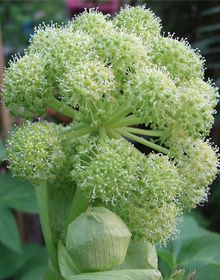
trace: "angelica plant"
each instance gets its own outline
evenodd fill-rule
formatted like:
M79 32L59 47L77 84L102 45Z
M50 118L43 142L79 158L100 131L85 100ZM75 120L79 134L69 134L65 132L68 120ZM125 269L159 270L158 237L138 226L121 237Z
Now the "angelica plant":
M192 49L186 40L180 40L171 35L161 35L161 22L150 10L143 7L126 7L119 12L113 20L95 10L89 10L76 17L66 25L60 26L53 24L49 26L42 25L37 28L24 55L14 57L5 73L4 82L4 101L12 114L21 116L29 120L43 115L48 107L72 119L71 124L65 127L43 121L35 123L28 121L11 133L8 142L8 155L11 171L18 177L29 180L35 185L42 228L51 264L51 272L59 279L161 279L155 264L143 266L126 261L130 247L138 251L138 244L164 244L175 235L177 223L181 221L182 211L187 211L206 201L209 188L217 173L218 165L217 149L207 139L211 127L218 97L217 89L210 80L204 81L204 60L197 50ZM150 149L149 155L142 153L134 146L136 142Z

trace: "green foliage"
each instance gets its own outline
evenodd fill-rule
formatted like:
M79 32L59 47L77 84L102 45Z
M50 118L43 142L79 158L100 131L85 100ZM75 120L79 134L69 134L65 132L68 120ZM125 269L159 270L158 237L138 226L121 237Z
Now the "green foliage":
M26 244L22 246L22 250L20 253L12 251L4 246L0 245L0 279L4 279L10 277L15 277L12 279L21 280L30 280L43 279L44 274L47 269L47 257L46 253L45 248L35 245Z
M0 206L0 239L1 243L5 245L5 246L18 252L22 251L21 250L21 246L19 234L17 227L15 218L11 210L3 206Z
M220 235L201 228L195 220L190 216L184 216L184 222L180 226L180 230L181 234L177 236L175 240L170 243L167 248L160 248L159 247L157 251L160 259L160 268L165 278L163 279L172 279L171 275L175 270L180 268L185 270L187 274L194 271L196 271L195 275L192 279L199 280L203 280L208 279L212 280L217 279L219 275L220 263L220 256L218 248L220 240Z
M24 0L22 6L19 2L12 0L5 1L1 1L0 10L0 25L2 29L2 35L5 48L5 52L6 64L12 54L19 52L23 52L28 44L29 36L34 30L34 26L39 24L41 22L50 23L51 21L62 22L66 19L64 8L64 3L62 0L58 0L52 5L49 1L40 2L33 0Z
M5 145L4 144L2 139L0 139L0 161L4 160L6 157Z
M43 279L43 276L47 268L45 261L47 258L46 253L44 248L38 248L38 246L26 245L22 244L14 212L16 210L28 213L37 213L38 211L34 189L32 185L27 181L21 181L14 177L9 173L0 175L0 279L4 279L10 277L15 276L15 278L20 280ZM6 160L5 147L2 141L1 152L1 160ZM26 273L28 274L26 279Z
M12 177L11 174L0 175L0 204L10 208L16 209L23 212L30 213L36 213L38 212L37 207L34 189L32 185L27 181L21 181L16 178Z
M0 175L0 207L1 209L0 214L1 218L0 219L0 240L2 244L14 251L21 253L21 243L17 226L15 218L13 212L10 210L15 209L21 211L32 213L36 213L37 211L36 201L33 186L26 182L22 182L15 178L13 178L8 174L6 175Z

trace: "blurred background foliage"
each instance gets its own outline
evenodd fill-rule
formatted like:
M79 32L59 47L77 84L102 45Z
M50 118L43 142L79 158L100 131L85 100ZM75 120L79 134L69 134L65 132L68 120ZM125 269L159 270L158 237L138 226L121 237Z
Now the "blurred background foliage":
M5 138L10 125L19 124L21 120L8 117L7 111L1 106L0 129L1 133L0 144L0 272L0 279L13 279L32 280L41 279L47 267L47 258L42 239L37 213L37 209L33 187L29 183L20 181L12 177L8 172L5 157ZM220 252L219 248L220 240L220 185L218 177L210 189L209 202L202 207L198 207L194 212L186 216L180 227L181 233L175 241L169 243L166 248L158 247L158 252L160 259L160 267L165 278L172 280L188 279L203 280L218 280L220 273ZM220 87L220 1L212 1L174 0L118 1L119 6L126 4L135 5L144 4L152 9L162 20L164 33L175 33L176 37L186 37L194 48L199 48L201 53L206 59L206 76L211 78ZM42 22L48 23L53 22L66 22L75 11L68 11L65 0L40 0L19 0L0 0L0 31L3 44L4 63L6 67L12 54L18 53L22 54L27 45L35 26ZM218 106L214 127L211 132L211 137L216 145L220 146L220 106ZM47 117L63 122L68 121L50 111ZM93 2L96 7L106 1L81 0L83 5ZM1 83L1 68L0 70L0 85ZM187 272L184 277L184 269ZM194 269L197 272L194 277Z

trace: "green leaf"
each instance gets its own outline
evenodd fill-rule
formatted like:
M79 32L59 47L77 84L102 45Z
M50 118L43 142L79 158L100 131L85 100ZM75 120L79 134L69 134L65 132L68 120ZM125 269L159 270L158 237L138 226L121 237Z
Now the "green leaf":
M30 183L26 181L22 181L16 178L11 176L11 174L0 175L0 204L4 204L6 206L17 209L18 210L30 213L37 213L37 206L34 188Z
M15 218L11 210L8 208L1 205L0 206L0 240L4 245L13 250L19 252L21 252L21 243L17 226Z
M31 245L25 245L24 255L26 252L28 247L26 246L31 246L33 254L33 255L29 257L26 263L16 272L16 277L17 275L19 280L36 280L34 279L40 280L44 280L44 277L48 268L48 258L47 253L45 247L41 246Z
M76 267L68 253L66 249L63 245L61 241L58 244L58 259L59 267L61 275L65 278L67 278L75 274L78 274L79 272L78 268Z
M48 271L46 274L45 278L43 279L46 280L64 280L64 278L60 275L53 271Z
M150 269L135 269L133 270L123 270L102 272L86 273L81 274L73 276L69 278L66 279L68 280L135 280L133 279L142 280L162 280L161 275L159 271L158 270Z
M1 138L0 140L0 161L4 160L6 157L6 151L4 143Z
M181 233L174 241L169 244L168 249L164 248L158 250L158 254L160 258L160 268L164 276L168 277L167 271L164 265L165 263L170 269L170 274L178 268L184 269L188 273L196 271L195 277L192 278L195 280L215 280L219 278L220 272L220 252L219 248L220 240L220 235L206 230L199 226L197 222L190 216L185 216L184 221L180 227Z
M24 245L22 248L22 252L20 253L11 250L4 246L0 244L0 279L4 279L14 275L15 272L17 277L18 273L19 268L20 269L32 259L41 247L36 245ZM42 250L41 253L42 259L44 259L43 257ZM30 269L30 264L29 267Z
M120 269L141 269L152 268L156 268L158 267L158 263L156 251L155 246L152 245L148 243L138 242L130 242L127 254L124 263L117 268Z
M39 266L35 268L30 271L23 276L20 280L44 280L46 271L46 267L45 266L39 267Z
M196 32L200 33L211 32L220 30L220 24L218 23L217 24L205 25L207 26L202 26L196 30L198 31Z
M220 13L220 6L215 6L215 7L204 10L201 14L204 15L213 15L219 13Z

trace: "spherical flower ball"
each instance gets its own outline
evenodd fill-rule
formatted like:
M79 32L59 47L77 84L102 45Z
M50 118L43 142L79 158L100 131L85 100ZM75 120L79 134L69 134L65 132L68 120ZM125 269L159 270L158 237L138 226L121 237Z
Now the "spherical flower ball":
M114 26L118 29L116 30L121 30L131 34L133 34L137 36L142 38L144 43L147 44L151 44L152 40L156 37L160 35L161 28L160 19L157 17L155 15L150 9L143 9L145 8L140 6L134 7L130 7L128 6L123 9L121 9L119 15L118 13L114 19Z
M80 143L74 156L75 165L73 163L73 169L71 173L72 177L77 183L78 188L84 192L87 196L91 196L91 200L97 199L106 204L112 204L117 203L118 199L125 198L128 192L136 188L136 181L138 177L139 164L140 158L144 157L135 149L133 145L121 139L119 140L109 139L99 140L95 138L86 139L88 140Z
M178 96L176 87L173 81L170 77L169 74L162 70L153 66L148 66L134 74L130 75L130 79L128 81L125 86L124 91L125 96L128 96L127 100L131 103L130 106L133 110L133 114L138 117L141 121L147 125L151 124L155 128L164 129L168 125L174 121L175 117L175 110L172 108L178 108L179 104Z
M112 30L113 26L112 21L109 20L109 16L108 15L104 15L100 12L94 9L89 9L91 10L86 10L81 14L80 15L75 17L73 21L69 24L70 28L74 31L80 30L91 35L93 35L97 36L104 32L108 32Z
M173 124L173 128L177 133L180 129L187 135L195 137L207 136L209 133L214 121L214 116L215 111L214 109L217 104L218 98L218 93L216 88L209 83L211 82L205 82L200 79L194 79L186 83L184 83L178 88L179 102L179 106L175 110L175 121Z
M168 156L160 154L150 153L148 156L143 158L140 164L140 168L139 179L137 183L138 185L136 193L136 196L139 191L140 197L152 206L156 206L160 203L164 202L166 203L170 203L174 202L178 204L180 195L182 194L182 179L175 164L170 159Z
M134 199L130 201L129 200L120 202L118 206L111 208L115 213L119 215L128 226L132 234L132 239L136 241L142 241L153 244L166 244L168 240L174 236L177 231L177 225L181 218L181 211L175 203L161 203L153 207L143 202L143 200L141 204L139 196Z
M40 54L26 54L20 58L16 58L10 62L10 67L6 69L3 82L4 86L4 102L5 104L13 115L21 115L27 118L31 118L32 114L37 115L41 115L45 111L45 107L47 104L48 99L48 94L51 90L51 87L47 80L45 68L46 68L46 62Z
M169 108L173 113L173 117L170 121L169 125L164 128L164 132L161 136L161 141L165 143L170 147L177 141L189 137L196 139L209 135L212 126L214 121L214 115L216 112L215 108L217 104L219 97L218 89L214 85L210 80L206 81L199 79L194 79L183 83L177 87L176 95L177 95L178 102L177 106Z
M181 204L184 209L191 209L204 202L207 201L208 189L209 185L213 182L218 172L219 161L217 153L217 148L213 148L208 142L200 139L195 140L191 138L182 138L177 141L173 140L177 143L172 145L171 154L173 155L177 165L178 171L182 178L182 185L183 191L180 200Z
M64 152L63 154L62 149L61 142L59 136L59 132L54 124L46 123L41 123L43 122L33 123L28 122L20 127L16 129L12 132L8 141L7 150L8 158L10 162L10 168L14 175L22 179L27 179L31 181L35 186L43 182L51 181L55 178L57 171L61 169L64 163L65 159Z
M94 37L94 48L99 58L103 60L107 65L111 65L115 75L116 80L118 83L118 87L120 91L122 85L128 81L128 74L133 73L139 69L149 64L148 49L147 47L143 45L141 39L134 35L123 32L118 32L114 30L102 34L98 36Z
M179 198L182 192L182 183L181 178L175 165L172 161L170 161L168 156L152 153L147 157L141 158L140 161L139 175L136 181L136 188L129 190L125 198L118 201L113 205L107 205L125 221L132 233L132 238L135 240L143 240L154 244L157 243L165 243L175 233L177 221L181 215L179 200Z
M106 109L105 111L103 103L106 103L106 108L109 108L110 112L113 110L112 105L113 101L112 100L116 93L116 83L113 71L110 67L106 67L104 63L98 59L94 59L85 61L76 65L72 65L70 64L66 65L65 71L59 79L59 90L62 102L72 107L79 108L80 118L86 123L90 123L92 111L96 111L93 117L94 123L97 117L97 121L96 125L101 121L101 117L107 119L109 115Z
M40 26L36 29L34 34L31 39L31 43L27 50L30 53L35 53L39 54L46 60L47 66L46 72L48 83L52 83L54 86L54 91L57 91L56 86L57 88L58 81L60 77L66 69L66 64L74 65L85 61L94 56L94 53L92 49L92 38L87 34L81 31L73 32L69 27L65 26L50 25L48 26Z
M153 63L160 66L165 67L170 73L171 77L175 80L178 85L191 79L198 78L203 78L204 74L204 66L203 68L204 61L200 54L193 50L188 43L184 40L180 40L175 39L170 36L166 37L161 36L154 40L152 46L150 53Z

